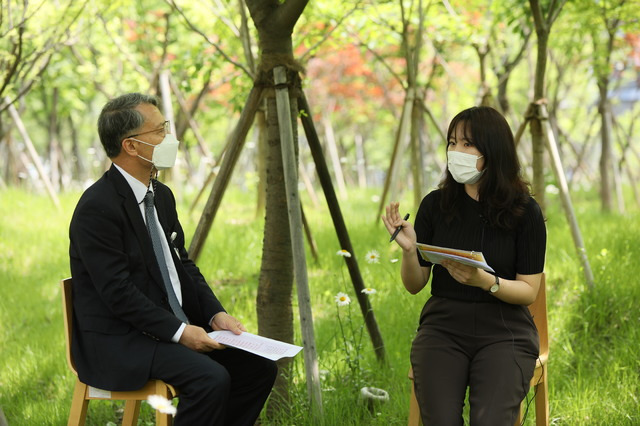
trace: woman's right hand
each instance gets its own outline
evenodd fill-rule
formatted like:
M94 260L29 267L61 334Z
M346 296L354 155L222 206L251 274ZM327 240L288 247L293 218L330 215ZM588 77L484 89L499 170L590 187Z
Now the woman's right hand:
M415 251L417 239L415 231L411 223L403 219L399 212L399 202L391 202L385 209L387 213L381 216L382 220L390 235L393 235L397 227L402 226L401 230L396 237L395 240L400 247L405 251Z

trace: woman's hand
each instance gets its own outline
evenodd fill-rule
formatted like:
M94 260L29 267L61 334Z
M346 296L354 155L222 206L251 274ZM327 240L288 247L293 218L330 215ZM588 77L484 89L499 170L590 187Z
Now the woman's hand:
M482 270L482 269L467 265L451 260L442 260L441 265L446 268L450 275L458 282L462 284L486 289L486 287L490 287L494 276L488 277L489 274Z
M392 202L385 208L386 214L382 215L382 220L390 235L394 233L397 227L401 226L402 228L396 237L395 240L400 247L405 251L415 251L417 239L415 231L411 223L403 219L399 212L399 202Z

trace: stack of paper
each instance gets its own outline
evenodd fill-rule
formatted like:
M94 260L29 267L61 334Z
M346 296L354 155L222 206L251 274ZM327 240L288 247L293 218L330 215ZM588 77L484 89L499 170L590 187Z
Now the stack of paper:
M211 338L224 345L244 350L271 360L276 361L284 357L294 357L302 348L302 347L282 342L246 332L237 335L230 331L225 330L221 331L214 331L208 334Z
M495 272L486 262L484 256L481 252L469 251L455 249L442 247L419 243L417 243L417 247L423 259L435 264L440 264L444 259L448 259L467 265L476 267L491 272Z

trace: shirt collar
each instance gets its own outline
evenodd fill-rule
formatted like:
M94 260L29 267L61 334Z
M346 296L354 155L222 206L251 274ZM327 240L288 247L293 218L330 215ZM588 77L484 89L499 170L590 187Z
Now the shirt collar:
M146 194L149 190L153 193L153 187L150 183L149 187L146 186L127 172L121 167L114 163L114 165L123 176L131 188L138 204L142 203Z

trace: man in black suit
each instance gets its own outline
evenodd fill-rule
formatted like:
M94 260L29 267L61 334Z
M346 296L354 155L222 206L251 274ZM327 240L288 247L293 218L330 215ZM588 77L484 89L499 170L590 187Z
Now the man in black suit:
M178 142L172 135L154 97L133 93L111 100L104 107L98 120L98 132L106 153L113 163L109 170L82 195L74 212L70 226L70 260L73 283L74 316L73 321L72 351L80 381L104 390L131 390L140 388L150 379L161 379L175 387L180 393L175 425L253 425L272 388L277 369L273 362L246 352L225 347L209 337L206 331L227 329L239 335L245 329L241 323L226 312L185 250L184 234L177 215L175 198L169 188L151 177L159 170L171 167L175 161Z

